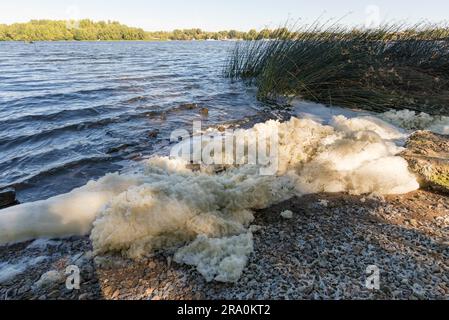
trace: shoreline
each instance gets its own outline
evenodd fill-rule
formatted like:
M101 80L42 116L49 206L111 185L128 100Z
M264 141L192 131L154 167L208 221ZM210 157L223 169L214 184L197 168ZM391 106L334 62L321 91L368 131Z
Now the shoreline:
M447 229L449 225L449 198L444 194L422 189L404 195L392 196L352 196L346 193L324 194L320 193L297 197L255 212L254 250L240 280L235 283L224 284L217 282L208 283L194 267L176 264L172 258L177 248L167 249L137 260L131 260L115 255L94 257L89 237L76 237L54 241L38 240L0 247L0 299L39 299L43 300L64 299L152 299L156 300L243 299L445 299L449 296L447 274L448 269L449 248ZM387 283L378 291L371 291L363 287L366 266L377 265L387 274ZM70 291L65 288L65 267L75 265L81 269L82 291ZM444 152L447 136L436 136L437 141L424 148L430 161L440 152ZM253 117L237 125L240 127L249 127L275 115L270 113ZM294 212L292 220L286 220L280 215L287 210ZM407 155L413 159L416 150L422 147L418 139L415 148ZM3 270L20 273L5 280ZM287 115L277 110L279 119ZM204 292L193 296L192 292ZM406 284L400 279L407 279Z
M30 41L24 40L0 40L0 43L9 43L7 42L16 43L24 43L28 44L48 42L50 43L59 42L63 43L66 42L85 42L89 43L102 42L115 42L113 43L120 42L228 42L247 41L243 39L214 40L208 40L200 39L196 40L188 39L166 40L162 39L144 40L124 40L126 39L118 40L76 40L34 40Z
M194 268L172 262L169 252L159 253L139 261L125 259L119 256L93 257L88 237L76 237L64 240L45 242L30 242L0 248L1 256L8 256L10 261L19 260L24 256L50 255L43 263L36 265L0 288L0 299L46 299L169 300L230 299L401 299L445 299L449 298L448 273L449 250L446 230L449 226L449 198L436 193L420 190L406 195L367 199L363 197L344 194L318 194L295 198L256 213L255 225L260 226L260 231L254 234L255 253L251 255L243 277L236 284L208 283ZM81 290L68 291L62 281L48 282L42 287L35 287L41 276L52 269L62 273L69 264L79 265L81 272ZM376 263L381 270L381 289L375 292L364 288L365 267ZM291 221L282 218L280 213L287 209L295 212Z

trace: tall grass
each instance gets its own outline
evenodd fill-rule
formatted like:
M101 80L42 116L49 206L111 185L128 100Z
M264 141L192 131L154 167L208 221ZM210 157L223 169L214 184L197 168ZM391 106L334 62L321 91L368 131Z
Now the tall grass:
M419 25L407 28L402 25L388 25L375 30L349 30L336 26L327 26L316 23L308 27L293 31L286 28L280 29L277 39L272 41L259 40L237 43L230 55L225 72L228 77L243 79L258 87L258 95L261 100L275 100L280 97L300 97L304 99L326 104L380 111L405 108L435 114L449 114L449 28Z

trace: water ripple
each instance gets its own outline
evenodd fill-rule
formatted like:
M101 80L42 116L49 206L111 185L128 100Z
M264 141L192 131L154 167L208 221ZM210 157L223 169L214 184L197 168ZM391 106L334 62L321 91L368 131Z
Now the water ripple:
M20 200L27 201L41 199L68 191L110 171L116 171L126 159L140 158L166 146L172 130L182 128L190 129L192 120L202 119L205 126L253 115L261 108L253 93L240 83L234 83L220 76L226 56L232 44L224 42L39 42L32 44L5 42L0 45L0 186L17 186ZM201 116L201 108L209 109L209 117Z

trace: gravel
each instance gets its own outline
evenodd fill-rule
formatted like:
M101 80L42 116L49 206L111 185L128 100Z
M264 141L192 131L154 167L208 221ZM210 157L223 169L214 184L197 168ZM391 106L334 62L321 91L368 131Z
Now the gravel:
M137 300L262 299L449 299L449 197L421 190L407 195L386 197L360 197L343 194L327 194L311 195L293 199L257 213L253 228L255 252L251 256L241 279L236 284L208 283L193 268L173 262L171 250L157 253L141 261L131 261L118 256L94 257L89 239L81 237L51 242L47 245L33 245L29 242L0 248L0 262L14 263L25 257L48 256L41 263L29 267L27 271L5 284L0 285L0 299L66 299L79 300L106 299ZM65 272L66 266L76 264L81 270L80 290L67 290L65 283L55 282L41 288L35 285L47 271ZM371 290L366 287L367 269L375 265L380 271L380 290ZM291 219L284 219L280 213L292 211Z

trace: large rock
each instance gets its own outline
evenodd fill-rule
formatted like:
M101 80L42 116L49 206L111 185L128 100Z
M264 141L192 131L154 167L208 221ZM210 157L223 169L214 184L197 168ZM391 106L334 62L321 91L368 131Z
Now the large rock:
M14 189L12 188L6 188L8 189L4 189L0 190L0 209L4 208L18 204L17 200L16 199L16 193Z
M429 131L416 131L408 140L406 146L407 149L401 154L408 162L411 170L419 177L421 186L424 188L429 188L449 194L449 136L445 135L436 134Z

